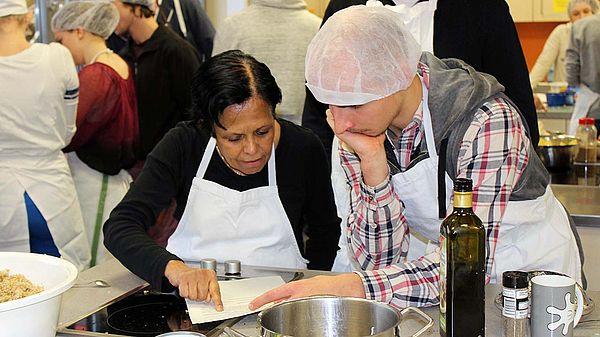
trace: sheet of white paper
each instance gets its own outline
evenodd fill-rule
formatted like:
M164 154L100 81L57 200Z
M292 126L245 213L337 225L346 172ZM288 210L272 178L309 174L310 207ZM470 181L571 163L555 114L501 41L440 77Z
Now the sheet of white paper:
M220 312L216 311L212 303L209 304L202 302L193 301L186 299L189 315L192 323L196 324L228 319L245 315L259 311L261 309L252 311L248 307L249 303L258 296L285 283L283 279L279 276L264 277L227 281L219 281L220 290L224 307L224 311Z

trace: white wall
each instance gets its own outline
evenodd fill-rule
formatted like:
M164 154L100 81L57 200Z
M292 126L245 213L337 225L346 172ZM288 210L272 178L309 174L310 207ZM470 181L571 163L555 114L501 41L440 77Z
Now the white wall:
M221 22L227 17L245 8L248 4L249 0L206 0L206 10L207 14L211 20L216 29L218 29Z

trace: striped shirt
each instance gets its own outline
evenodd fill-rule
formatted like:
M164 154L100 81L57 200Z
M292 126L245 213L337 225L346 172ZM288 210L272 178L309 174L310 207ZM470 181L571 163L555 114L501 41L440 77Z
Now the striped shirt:
M409 237L410 225L405 217L402 196L395 192L390 176L378 186L367 186L363 181L358 156L339 147L341 164L351 188L350 199L352 212L347 218L346 239L363 271L358 273L363 281L367 298L389 303L398 307L435 305L439 303L438 281L439 277L439 248L414 261L407 261L406 257L410 243ZM473 210L482 221L486 230L486 269L489 283L501 221L513 188L519 179L528 162L529 140L525 134L525 128L517 111L503 98L487 100L476 113L462 140L457 162L457 178L470 178L473 182ZM418 147L425 148L422 109L418 109L412 120L396 138L395 146L400 171L406 171L411 163L411 155ZM428 66L420 64L425 85L429 87Z

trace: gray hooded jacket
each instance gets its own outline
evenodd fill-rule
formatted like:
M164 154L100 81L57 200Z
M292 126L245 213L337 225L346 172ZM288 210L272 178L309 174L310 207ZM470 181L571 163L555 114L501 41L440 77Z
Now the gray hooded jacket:
M503 98L513 107L514 111L520 114L522 122L526 125L525 120L516 106L503 92L504 88L493 76L479 72L459 59L447 59L441 60L429 53L424 52L420 61L429 67L430 86L428 96L436 148L441 158L445 158L445 168L450 177L455 180L459 152L462 140L476 113L485 103L497 98ZM549 175L536 153L534 147L530 143L529 154L529 160L523 173L513 190L510 197L510 201L527 200L533 200L544 194L549 181ZM447 140L447 150L442 152L442 140Z

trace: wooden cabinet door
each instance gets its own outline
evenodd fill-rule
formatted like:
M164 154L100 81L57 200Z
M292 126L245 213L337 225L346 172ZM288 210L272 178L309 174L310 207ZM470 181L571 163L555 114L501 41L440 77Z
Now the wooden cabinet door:
M567 7L569 0L534 0L533 12L534 14L533 20L537 22L565 22L569 20L567 12Z
M533 22L533 0L507 0L510 10L510 12L514 22Z

